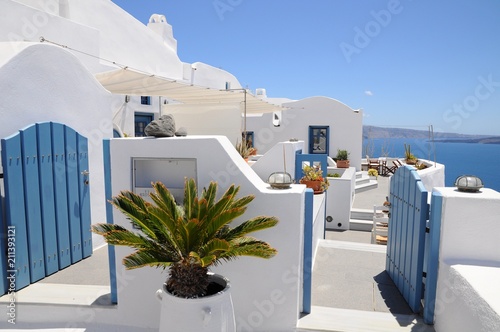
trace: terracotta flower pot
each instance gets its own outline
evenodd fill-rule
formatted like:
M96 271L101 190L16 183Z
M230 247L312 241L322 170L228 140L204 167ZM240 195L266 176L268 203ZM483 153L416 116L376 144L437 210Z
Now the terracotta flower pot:
M349 160L337 160L336 163L338 168L348 168L350 167L350 163Z
M322 193L323 191L322 185L322 181L316 180L300 180L301 185L302 184L305 184L307 188L311 188L314 192L316 194Z

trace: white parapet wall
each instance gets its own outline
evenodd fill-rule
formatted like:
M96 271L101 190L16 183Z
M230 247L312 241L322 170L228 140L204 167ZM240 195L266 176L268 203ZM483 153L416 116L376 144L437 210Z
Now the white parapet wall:
M217 267L212 270L229 278L231 283L235 314L238 331L290 331L295 328L301 309L302 270L305 185L293 185L289 190L274 190L258 176L240 156L230 141L224 136L189 136L168 138L131 138L113 139L109 141L110 151L111 179L112 194L116 195L121 190L131 190L140 178L142 182L148 175L134 174L133 160L156 160L169 159L174 163L178 160L184 163L183 168L186 174L195 174L200 189L214 179L219 183L219 194L233 183L241 186L240 195L252 194L256 196L243 217L248 218L260 215L277 216L280 221L276 227L256 233L257 238L267 241L278 250L277 256L269 260L249 257L244 257ZM126 271L121 264L122 258L129 253L130 249L116 247L116 265L118 290L117 295L118 302L116 316L120 317L118 324L141 327L157 327L159 323L160 305L154 295L156 290L161 287L167 276L166 272L151 268ZM179 168L173 167L176 171L165 170L164 174L155 180L160 180L178 188L179 177L183 175ZM114 222L130 228L129 222L116 209L113 213ZM156 172L155 167L148 167L151 172ZM179 317L179 319L189 319L189 317Z
M478 193L459 192L456 188L435 188L433 195L442 196L442 213L439 246L439 263L435 307L435 331L500 331L500 290L498 283L500 276L500 193L490 189L483 189Z
M427 168L418 171L418 175L419 175L424 185L428 192L432 192L433 187L445 187L445 165L438 163L426 160L421 160L419 161L427 166Z
M330 185L327 191L326 220L326 229L335 230L348 230L350 227L351 208L353 203L355 183L356 171L355 167L343 168L329 167L328 168L328 174L333 174L337 173L341 177L327 177Z
M269 176L274 172L287 172L293 177L295 173L295 156L298 151L303 151L304 147L304 141L286 141L284 142L279 142L256 161L252 163L252 169L259 175L262 180L266 182Z

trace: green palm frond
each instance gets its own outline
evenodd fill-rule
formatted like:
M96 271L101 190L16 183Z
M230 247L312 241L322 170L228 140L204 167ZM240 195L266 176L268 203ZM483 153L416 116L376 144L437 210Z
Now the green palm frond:
M120 226L111 224L101 224L99 225L93 225L92 228L95 233L99 234L104 236L109 244L116 245L127 246L139 249L144 248L148 248L153 242L148 241L148 240L139 234L134 233Z
M248 205L254 198L253 194L237 198L240 186L231 185L217 201L217 183L211 182L199 195L194 179L185 179L184 200L183 205L177 205L171 192L160 182L152 183L154 191L150 195L153 203L146 202L141 196L129 191L123 191L110 201L138 230L131 231L119 225L107 224L92 225L92 231L103 236L108 244L133 247L136 251L122 259L127 270L148 266L160 268L170 267L171 286L184 288L183 294L191 293L195 296L203 293L206 286L205 278L201 274L206 273L209 266L218 264L222 261L229 261L241 256L251 256L263 258L271 258L278 252L264 241L260 241L245 235L275 226L278 221L275 217L258 216L243 222L235 228L230 227L231 222L242 216L246 211ZM200 280L199 287L193 287L192 283L193 279ZM182 280L188 276L190 280Z
M179 257L165 251L159 250L139 250L123 258L122 262L124 266L128 269L133 269L145 267L147 266L165 269L176 262Z
M216 198L217 190L217 185L214 183L213 185L209 185L208 189L206 188L203 189L201 197L205 199L207 202L207 206L209 207L213 206L214 203Z
M251 237L244 237L231 241L231 250L225 252L221 254L220 258L226 260L234 258L240 256L250 256L262 258L269 258L273 257L277 254L277 250L273 248L267 243L263 241L257 240Z
M246 206L254 200L255 196L253 195L248 195L237 199L233 200L232 205L233 208L243 208L243 206L246 210Z
M154 192L150 193L150 196L156 205L156 207L162 210L168 215L170 219L175 221L179 217L180 209L178 209L175 199L171 193L165 186L162 182L157 182L153 184Z
M212 218L220 213L226 209L230 208L235 196L239 190L239 187L235 187L234 185L231 185L226 191L223 195L218 201L214 203L210 210L209 214L209 218Z
M190 179L185 181L184 200L183 206L184 206L185 217L189 220L189 219L193 218L195 206L195 201L197 201L197 192L196 185L194 179Z
M211 255L213 254L218 255L222 252L227 251L231 249L231 246L229 242L225 240L217 239L213 239L203 246L199 248L199 251L200 255Z
M274 217L259 216L246 221L233 229L228 231L224 238L230 240L241 237L250 233L257 231L262 230L273 227L278 223L278 219Z
M230 223L238 217L244 214L244 209L238 208L236 209L228 209L223 211L217 215L207 220L207 236L210 237L216 236L217 232L224 226Z
M147 234L147 236L154 238L156 234L148 226L148 211L146 203L140 196L132 192L121 192L120 194L112 199L111 203L118 209L130 220L133 225Z

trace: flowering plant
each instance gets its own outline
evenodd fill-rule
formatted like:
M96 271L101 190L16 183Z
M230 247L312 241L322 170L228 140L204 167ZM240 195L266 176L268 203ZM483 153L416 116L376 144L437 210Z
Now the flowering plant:
M303 181L320 181L321 183L321 190L323 191L327 190L329 186L329 182L327 178L323 177L323 173L320 167L316 166L311 166L307 165L302 168L304 176L300 179L301 183Z

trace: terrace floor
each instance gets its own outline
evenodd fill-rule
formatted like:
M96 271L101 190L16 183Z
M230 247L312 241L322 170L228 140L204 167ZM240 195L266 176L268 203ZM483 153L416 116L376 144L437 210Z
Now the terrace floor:
M424 324L420 316L413 313L385 270L386 246L371 244L371 232L349 231L326 231L326 239L319 243L312 273L312 309L310 314L301 318L298 325L298 331L385 331L415 331L430 332L434 331L434 327ZM375 204L379 205L383 203L388 193L390 178L378 176L378 187L356 194L353 204L353 208L371 210Z

